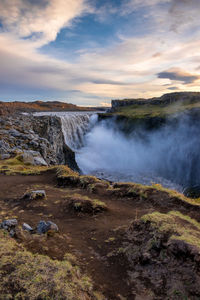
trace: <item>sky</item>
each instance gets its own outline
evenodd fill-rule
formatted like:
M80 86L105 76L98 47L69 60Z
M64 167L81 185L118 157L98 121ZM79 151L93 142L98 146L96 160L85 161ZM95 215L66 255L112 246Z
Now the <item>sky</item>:
M200 91L200 0L0 0L0 101L15 101L56 100L86 106L109 105L111 99L135 98L147 98L159 96L165 93L180 91Z

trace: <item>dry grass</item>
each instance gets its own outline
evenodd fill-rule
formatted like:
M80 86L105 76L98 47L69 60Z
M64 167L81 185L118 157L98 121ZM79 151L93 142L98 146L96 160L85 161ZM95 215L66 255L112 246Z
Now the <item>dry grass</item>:
M78 212L86 213L90 213L94 214L99 212L104 211L108 209L106 204L103 202L97 199L89 198L88 196L84 196L76 193L67 197L69 200L69 207L75 211Z
M59 261L53 260L46 256L38 255L34 255L27 251L21 246L17 244L14 240L4 235L3 231L0 231L0 299L25 299L34 300L38 299L45 300L61 299L72 300L98 300L99 294L94 292L91 280L87 276L82 275L78 267L74 265L74 258L73 258L67 254L64 261ZM105 299L102 295L100 299Z
M170 234L170 240L180 240L186 242L186 243L197 247L200 254L200 223L193 219L188 216L184 215L179 212L175 211L172 211L167 214L163 214L158 212L156 212L142 216L141 220L146 223L146 222L150 222L152 227L162 233Z

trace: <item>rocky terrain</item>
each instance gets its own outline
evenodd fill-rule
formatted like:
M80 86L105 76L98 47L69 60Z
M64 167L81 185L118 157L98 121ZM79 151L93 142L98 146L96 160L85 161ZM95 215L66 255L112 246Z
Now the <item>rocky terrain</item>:
M92 176L80 175L73 151L65 145L60 119L56 117L38 117L15 114L0 117L0 280L0 299L17 299L44 300L48 299L85 300L165 300L200 299L200 198L192 199L156 184L149 186L131 183L117 183L105 181Z
M4 168L1 172L0 189L1 221L0 237L1 249L0 253L1 269L1 278L0 291L4 298L35 299L107 299L111 300L122 299L199 299L200 295L199 259L200 251L199 220L200 204L199 200L192 200L172 191L166 190L158 185L150 187L134 184L113 184L88 176L81 176L64 166L38 169L33 168L28 177L16 170L14 165L9 165L9 160L4 160ZM6 165L10 171L6 171Z
M6 116L8 117L0 117L0 158L4 159L12 157L17 154L21 154L23 162L35 165L55 165L64 164L69 165L73 169L78 170L72 150L65 144L62 130L62 126L60 118L53 116L36 117L29 115L16 115Z

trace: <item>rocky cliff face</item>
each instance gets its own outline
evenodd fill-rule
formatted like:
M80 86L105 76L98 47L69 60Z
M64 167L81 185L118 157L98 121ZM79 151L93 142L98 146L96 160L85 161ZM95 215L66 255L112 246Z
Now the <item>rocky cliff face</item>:
M74 152L65 144L62 129L60 118L53 116L47 116L39 117L20 115L13 115L15 116L3 117L0 118L1 131L0 129L0 153L1 159L5 159L17 153L23 153L24 159L29 163L45 165L50 165L65 164L75 170L79 170L75 160Z
M193 103L200 102L200 93L198 92L180 92L178 93L174 93L164 94L163 96L149 99L130 99L116 100L112 100L111 105L112 103L112 109L110 110L114 111L119 108L121 107L133 105L142 105L146 104L153 105L169 105L177 102L178 103L182 103L186 101L189 103Z

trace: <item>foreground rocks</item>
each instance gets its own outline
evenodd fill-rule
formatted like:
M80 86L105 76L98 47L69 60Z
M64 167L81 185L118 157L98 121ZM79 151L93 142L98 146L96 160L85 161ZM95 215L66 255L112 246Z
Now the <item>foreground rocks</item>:
M0 229L2 229L9 232L10 236L13 237L17 236L15 237L21 236L21 229L23 229L23 230L33 234L46 234L52 235L55 233L59 232L58 226L53 222L52 221L48 221L46 222L43 220L40 221L35 228L32 228L29 224L25 223L23 223L22 227L19 227L18 225L18 221L15 219L7 219L0 223Z
M34 191L28 192L23 195L22 200L41 200L46 198L46 194L45 190L38 190Z
M20 115L12 115L14 116L0 117L0 159L7 159L21 153L23 162L26 164L37 165L41 165L45 166L50 165L66 164L73 169L78 170L78 167L75 160L74 152L65 144L62 129L61 121L59 117L51 116L45 116L39 117Z
M50 221L46 222L44 221L40 221L37 226L37 233L39 234L50 233L54 233L59 231L58 228L58 226L54 223Z

